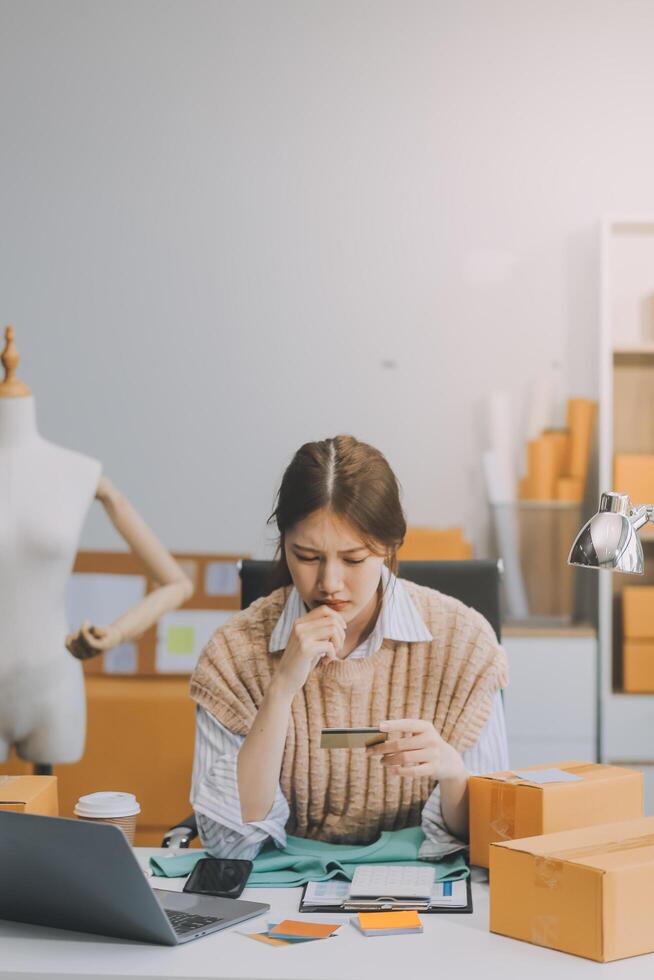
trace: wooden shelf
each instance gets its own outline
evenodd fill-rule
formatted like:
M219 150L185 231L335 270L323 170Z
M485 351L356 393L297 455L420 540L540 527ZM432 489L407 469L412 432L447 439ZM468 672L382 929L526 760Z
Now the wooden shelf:
M618 347L613 349L613 355L614 359L623 357L642 356L654 358L654 343L644 345L624 347Z
M535 625L512 623L508 622L502 626L502 636L513 638L540 638L544 637L553 638L569 637L573 638L588 637L595 638L597 634L596 628L589 623L584 623L565 625Z

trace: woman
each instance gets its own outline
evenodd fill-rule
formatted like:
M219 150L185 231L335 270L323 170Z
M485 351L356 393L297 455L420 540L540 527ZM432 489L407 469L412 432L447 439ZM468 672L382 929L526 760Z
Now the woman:
M369 843L383 831L422 824L426 838L419 856L434 859L461 847L467 836L467 779L470 771L492 771L508 767L500 689L507 683L506 659L490 626L481 615L452 598L395 577L396 555L406 530L397 481L382 453L348 435L302 445L285 471L273 516L279 531L278 579L282 586L253 604L216 631L200 658L191 682L191 693L198 706L192 801L205 847L216 855L253 858L268 838L283 848L287 831L297 836L342 843ZM320 728L378 726L389 734L386 742L364 750L320 749Z

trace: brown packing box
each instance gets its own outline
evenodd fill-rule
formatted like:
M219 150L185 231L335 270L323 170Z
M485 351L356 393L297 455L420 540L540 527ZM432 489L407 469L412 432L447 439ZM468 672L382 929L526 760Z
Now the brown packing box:
M633 504L648 504L654 499L654 455L644 454L616 454L614 461L614 485L616 492L629 494Z
M623 606L623 636L630 639L645 639L654 640L654 586L625 586L622 592Z
M654 639L650 640L626 640L623 646L623 690L628 693L649 693L654 692Z
M654 951L654 816L494 844L490 847L490 930L502 935L604 962Z
M560 769L582 778L574 781L538 783L522 779L510 771L471 777L469 783L470 864L488 867L490 843L642 817L643 813L643 774L638 770L599 764L566 761L528 767L522 770Z
M0 810L5 810L54 816L58 814L57 776L0 776Z

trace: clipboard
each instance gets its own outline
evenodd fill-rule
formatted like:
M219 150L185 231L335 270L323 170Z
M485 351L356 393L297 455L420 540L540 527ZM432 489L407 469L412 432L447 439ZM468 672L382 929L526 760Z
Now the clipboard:
M458 913L471 914L473 910L471 876L466 877L466 904L457 906L439 905L428 905L418 902L408 902L397 901L381 898L375 903L368 902L363 903L354 901L331 905L308 903L304 901L308 883L304 885L299 906L299 912L340 914L364 911L394 911L415 910L421 913L432 914L454 914Z

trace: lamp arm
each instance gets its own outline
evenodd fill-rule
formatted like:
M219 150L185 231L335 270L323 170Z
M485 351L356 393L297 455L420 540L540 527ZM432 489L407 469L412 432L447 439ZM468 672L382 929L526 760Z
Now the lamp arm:
M654 505L649 504L647 505L640 505L632 508L632 510L628 518L634 529L637 531L646 524L650 522L654 522Z

